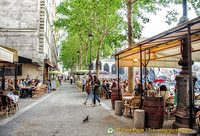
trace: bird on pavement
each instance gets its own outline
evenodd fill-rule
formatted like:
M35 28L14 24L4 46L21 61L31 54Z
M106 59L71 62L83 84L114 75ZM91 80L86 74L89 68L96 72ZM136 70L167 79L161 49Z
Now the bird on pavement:
M89 116L88 116L83 120L83 124L84 123L88 122Z

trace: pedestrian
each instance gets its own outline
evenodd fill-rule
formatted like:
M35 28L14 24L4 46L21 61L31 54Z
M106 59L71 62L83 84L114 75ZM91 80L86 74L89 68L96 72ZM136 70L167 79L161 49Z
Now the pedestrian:
M73 79L73 76L70 77L71 82L70 82L72 86Z
M85 89L86 95L86 99L84 103L82 104L86 105L89 98L90 93L91 94L92 100L91 106L92 104L93 106L93 97L94 97L92 93L92 80L93 82L92 77L90 74L87 81L86 80L86 85L84 91Z
M100 88L99 90L100 84L100 82L96 75L95 74L93 80L92 84L93 88L92 86L93 90L94 97L93 100L94 104L92 106L94 107L96 103L96 98L99 103L100 106L101 104L101 102L98 96L100 93Z
M83 77L81 78L82 84L82 92L84 92L85 85L86 81L85 82L85 77Z

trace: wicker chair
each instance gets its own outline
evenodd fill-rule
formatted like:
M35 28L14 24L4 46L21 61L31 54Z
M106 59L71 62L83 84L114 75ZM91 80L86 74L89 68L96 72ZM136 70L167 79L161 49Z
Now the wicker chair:
M15 113L16 111L15 105L13 101L12 102L12 98L11 100L8 96L4 95L0 95L2 104L2 110L4 110L6 117L8 117L8 113Z
M127 111L131 110L130 111L130 113L132 116L134 120L134 111L135 109L139 109L141 101L141 97L139 96L134 96L134 98L130 100L130 103L124 105L124 106L126 110L125 111L127 115Z
M13 93L11 94L16 95L20 97L20 92L15 90L11 92ZM18 109L19 110L18 100L15 104L15 109L17 110Z
M169 121L170 118L170 109L173 109L175 101L175 97L174 96L170 96L172 97L167 98L165 104L165 109L167 109L167 117Z
M5 92L1 90L0 91L0 95L5 95Z
M109 95L103 87L100 88L101 92L100 97L102 97L104 99L109 97Z

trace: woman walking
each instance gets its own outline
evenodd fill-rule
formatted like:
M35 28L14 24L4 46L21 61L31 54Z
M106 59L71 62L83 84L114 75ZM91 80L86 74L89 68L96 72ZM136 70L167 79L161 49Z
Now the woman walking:
M92 98L92 103L91 103L93 106L93 97L94 97L92 93L92 80L93 82L92 77L90 74L89 77L87 81L86 82L85 90L86 94L86 99L84 103L82 104L86 105L89 98L90 93Z
M96 75L94 75L93 83L92 84L93 88L93 92L94 96L93 101L94 102L93 106L95 106L96 102L96 98L99 103L99 105L101 105L100 100L98 96L100 93L99 86L100 88L100 82Z

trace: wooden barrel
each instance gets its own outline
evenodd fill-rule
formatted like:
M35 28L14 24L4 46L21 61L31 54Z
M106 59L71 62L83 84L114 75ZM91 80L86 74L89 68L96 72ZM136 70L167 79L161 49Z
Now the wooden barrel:
M115 109L115 101L118 100L122 100L122 98L121 89L119 93L117 88L114 89L113 87L111 94L111 98L112 108Z
M162 97L146 97L144 101L143 108L145 111L145 122L146 128L152 128L157 129L162 128L164 120L164 101Z

